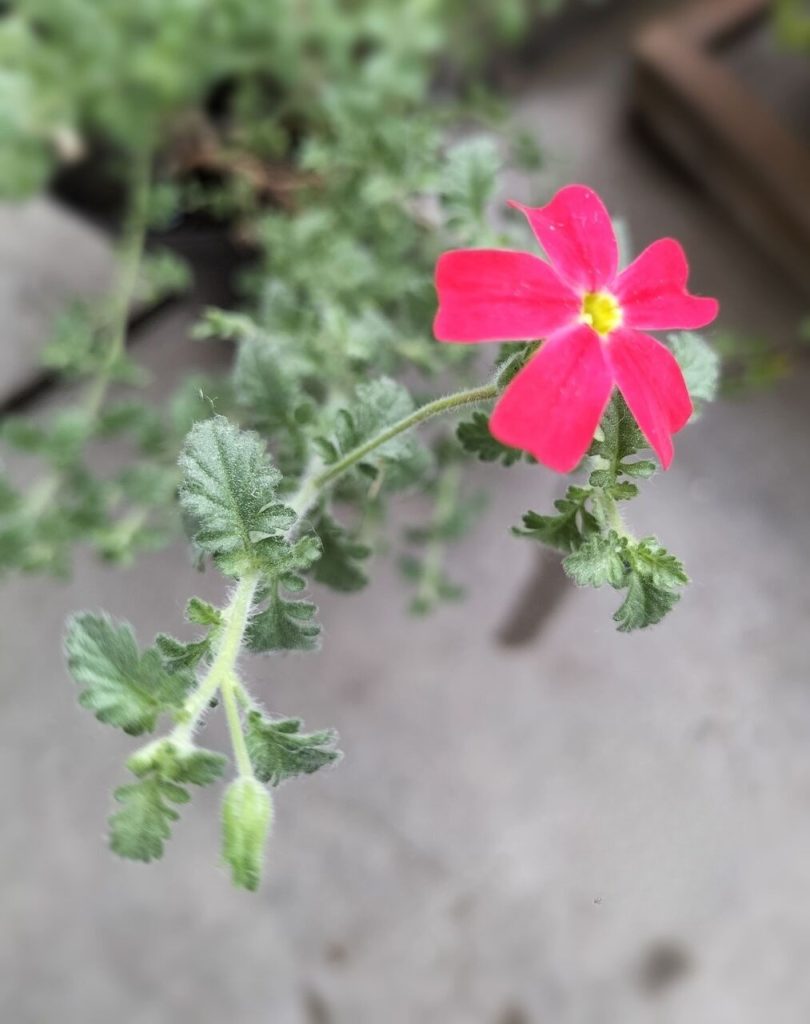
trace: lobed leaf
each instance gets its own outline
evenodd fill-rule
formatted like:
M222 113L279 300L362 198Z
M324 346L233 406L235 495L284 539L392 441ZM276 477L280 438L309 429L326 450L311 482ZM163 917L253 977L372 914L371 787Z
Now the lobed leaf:
M564 570L578 586L599 587L608 584L617 589L624 584L627 571L625 556L626 542L611 530L607 535L597 534L590 537L575 551L568 555L563 562Z
M119 727L129 734L136 735L154 729L159 714L179 710L193 681L191 674L182 670L167 671L156 649L140 653L131 626L115 621L103 614L81 613L69 620L65 644L69 670L82 689L79 699L81 705L93 711L99 721Z
M236 555L229 562L229 570L236 575L252 563L256 546L266 539L277 537L296 522L294 512L275 498L281 476L271 463L263 442L255 433L241 430L221 415L196 424L188 434L180 460L183 478L180 490L180 504L192 527L194 544L212 555Z
M172 823L179 819L179 813L170 805L187 803L190 799L188 793L182 786L155 776L117 788L114 795L121 807L110 819L110 846L114 852L125 858L147 862L163 856L165 842L170 836Z
M483 462L498 462L505 466L510 466L522 460L526 454L520 450L504 445L491 434L489 426L489 416L481 411L476 411L472 415L470 420L462 421L457 428L456 435L463 449L467 452L474 455Z
M563 552L572 552L589 536L599 529L594 515L585 507L593 492L590 488L571 486L564 498L554 501L558 515L544 515L530 511L523 518L523 529L515 528L512 532L517 536L528 537L539 541Z
M266 653L282 651L311 651L317 649L321 626L314 619L318 607L310 601L300 600L293 601L283 598L277 585L270 594L267 608L252 619L246 631L246 643L249 649L255 653Z
M310 774L338 760L342 754L333 748L338 736L331 729L307 734L302 732L303 722L296 718L277 719L271 720L254 711L248 715L246 737L249 754L258 778L274 786L290 778L303 774Z
M681 332L668 335L667 342L682 370L687 387L698 415L702 405L713 400L716 396L719 387L721 371L721 363L718 355L700 334L692 332Z
M371 556L372 549L352 538L348 532L334 518L323 512L314 528L321 545L321 557L315 564L314 575L315 580L339 592L355 592L366 586L368 578L361 564Z

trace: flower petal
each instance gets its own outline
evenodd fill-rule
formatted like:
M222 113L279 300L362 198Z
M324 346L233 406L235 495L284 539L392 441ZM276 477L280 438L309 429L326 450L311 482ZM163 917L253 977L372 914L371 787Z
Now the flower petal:
M580 300L557 276L549 265L534 254L501 250L457 250L443 254L437 263L436 282L440 305L434 324L434 332L437 340L463 342L538 340L569 323L579 312Z
M582 185L571 185L559 191L546 207L530 208L513 201L509 204L525 213L538 240L561 277L574 287L590 292L597 292L613 283L618 269L618 246L610 217L602 201L594 191Z
M502 443L531 452L540 462L560 472L568 472L576 467L590 444L610 397L613 385L612 373L604 358L603 347L596 333L586 325L577 326L553 335L512 381L496 406L490 421L491 433Z
M631 329L621 328L610 335L606 350L607 359L613 370L616 383L641 430L656 453L665 469L671 464L674 451L671 435L682 428L689 420L693 407L681 370L674 356L665 346L650 336Z
M672 239L662 239L652 244L621 274L616 283L615 293L623 309L625 327L658 330L699 328L711 323L719 313L716 299L691 296L686 289L689 270L686 257L680 244Z

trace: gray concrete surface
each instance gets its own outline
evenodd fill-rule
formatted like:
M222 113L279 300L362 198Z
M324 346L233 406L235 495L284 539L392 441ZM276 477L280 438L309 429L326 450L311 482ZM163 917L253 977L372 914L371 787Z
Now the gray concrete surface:
M37 370L39 353L48 336L53 319L71 298L101 293L110 284L113 261L112 247L101 232L53 201L39 197L21 204L0 203L0 308L3 312L3 336L0 360L2 375L0 382L0 403L30 382Z
M179 618L189 592L220 597L216 578L195 576L182 549L149 557L123 576L79 558L75 580L60 589L37 581L14 582L0 593L0 1022L13 1024L409 1024L806 1024L810 1011L810 692L807 398L810 369L805 365L784 385L740 403L722 403L680 438L674 470L653 482L633 516L638 530L655 529L686 561L696 583L665 626L627 638L610 627L614 595L572 591L532 644L506 650L496 639L534 567L534 551L506 533L527 507L545 507L559 482L539 469L480 469L481 482L498 481L488 518L454 555L454 570L470 587L470 599L421 622L403 617L404 595L393 570L380 564L372 587L351 599L319 594L326 639L320 655L251 661L244 667L271 708L339 729L347 756L339 769L281 789L264 890L257 896L234 893L217 863L216 793L203 792L186 811L163 863L146 868L117 861L104 849L104 819L128 743L77 710L57 644L65 614L79 606L100 606L134 621L142 639ZM626 215L638 246L664 233L681 237L692 254L696 288L722 297L724 324L786 341L802 311L800 299L699 194L627 136L621 115L623 22L614 35L582 40L570 53L519 84L518 116L554 153L547 182L586 178ZM187 359L180 311L145 338L142 351L166 385ZM504 192L522 199L523 182L512 178Z

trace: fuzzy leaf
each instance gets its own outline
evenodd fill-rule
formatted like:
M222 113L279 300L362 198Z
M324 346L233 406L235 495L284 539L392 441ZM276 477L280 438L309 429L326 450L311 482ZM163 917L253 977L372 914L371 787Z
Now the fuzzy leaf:
M180 817L171 805L189 802L189 795L182 786L156 776L151 776L138 782L119 787L115 792L115 798L122 806L110 819L110 846L114 852L125 858L147 862L162 857L165 842L170 836L171 824Z
M575 551L566 557L563 563L564 570L578 586L600 587L608 583L615 588L621 587L624 581L627 569L623 552L625 546L615 532L611 531L608 535L597 534L590 537Z
M127 761L127 768L141 779L152 772L166 781L203 786L210 784L223 775L228 759L216 752L196 747L178 747L168 739L158 740L135 752Z
M233 373L235 397L242 407L250 409L253 422L269 434L282 429L299 429L295 411L300 403L300 389L285 368L282 354L274 348L269 338L254 331L240 342Z
M626 403L620 394L615 392L600 423L601 437L593 442L588 454L598 455L607 460L609 472L615 476L622 461L648 447L647 443Z
M197 597L193 597L188 600L185 613L187 621L200 625L215 627L221 625L222 621L221 611L209 603Z
M656 624L661 621L680 599L679 589L688 583L689 579L681 562L659 545L655 538L646 538L636 544L627 546L630 569L628 592L625 601L614 617L620 631L626 632Z
M689 578L680 560L672 555L661 546L654 537L648 537L639 542L632 553L634 565L638 571L654 580L657 585L664 586L680 586L689 582Z
M307 734L301 731L303 723L300 719L292 718L272 720L265 718L258 712L251 712L248 717L246 736L249 753L258 778L275 786L285 780L301 774L310 774L339 759L340 753L333 748L338 736L330 729Z
M310 601L290 601L281 596L276 587L269 599L268 607L252 619L247 629L246 640L248 648L255 653L266 653L278 651L309 651L317 649L320 626L313 620L318 608Z
M195 425L187 436L180 462L183 478L180 493L181 508L194 525L194 543L212 555L237 555L228 562L230 572L237 574L253 563L255 547L263 540L277 536L295 522L295 513L275 499L281 476L271 464L262 441L255 433L241 430L220 415Z
M184 669L193 669L209 654L211 647L210 637L188 643L182 642L173 637L161 633L155 637L155 646L167 671L171 672Z
M594 517L586 508L586 503L592 494L591 489L571 486L565 497L554 502L558 515L543 515L530 511L523 518L523 529L514 528L515 535L534 539L564 552L572 552L582 543L583 539L598 529L598 525Z
M340 409L335 418L333 435L329 438L322 438L319 446L324 460L331 463L411 413L415 407L412 397L402 385L387 377L357 386L355 402L348 408ZM376 478L382 470L386 487L395 490L408 485L421 476L431 465L430 452L410 434L400 434L381 445L358 463L358 469L368 477Z
M99 721L116 726L133 735L152 730L160 713L179 709L192 682L192 676L185 671L167 672L155 648L140 654L133 632L127 624L117 623L105 615L81 613L69 621L65 645L69 670L82 689L78 703L94 712Z
M321 542L321 556L314 569L314 578L319 582L341 592L352 592L362 589L368 582L368 578L361 565L373 553L371 548L354 540L344 528L334 519L324 512L314 528Z
M680 599L680 595L670 590L657 587L648 579L636 573L632 573L630 579L625 600L614 616L614 621L617 622L619 631L628 632L650 626L659 623Z
M691 332L681 332L668 335L667 341L681 368L690 395L698 413L701 405L714 399L718 391L721 369L720 358L701 335Z
M518 449L512 448L503 444L492 435L489 428L489 417L483 412L475 411L470 420L459 422L456 433L462 448L467 452L474 455L483 462L499 462L505 466L510 466L520 461L524 457L524 453Z
M461 242L480 243L490 230L487 223L487 212L494 195L503 160L496 142L491 136L479 135L462 140L451 147L447 152L439 184L441 199L448 227Z

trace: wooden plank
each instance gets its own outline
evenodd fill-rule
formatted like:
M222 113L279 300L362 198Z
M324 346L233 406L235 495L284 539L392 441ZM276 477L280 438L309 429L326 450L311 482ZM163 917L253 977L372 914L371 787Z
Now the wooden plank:
M776 115L727 68L715 51L719 42L755 23L766 11L764 0L702 0L648 26L635 41L634 109L652 133L674 153L801 286L810 292L810 149L789 130Z

